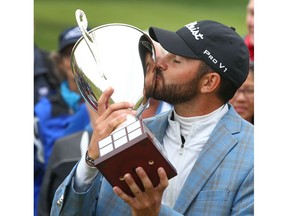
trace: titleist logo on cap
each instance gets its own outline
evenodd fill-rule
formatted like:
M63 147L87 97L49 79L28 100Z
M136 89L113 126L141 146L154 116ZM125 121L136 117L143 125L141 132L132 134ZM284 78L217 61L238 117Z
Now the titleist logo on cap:
M195 38L196 40L203 39L204 39L204 38L203 34L200 33L199 28L200 27L196 27L197 23L196 21L194 22L193 22L189 24L185 25Z

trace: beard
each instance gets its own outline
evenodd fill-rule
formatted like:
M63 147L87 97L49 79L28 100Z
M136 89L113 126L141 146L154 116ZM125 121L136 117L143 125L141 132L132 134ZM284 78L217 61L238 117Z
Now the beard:
M155 91L153 93L153 98L155 99L164 101L174 105L187 102L188 101L195 97L198 93L198 86L200 78L200 77L196 76L196 77L189 81L184 83L172 84L167 84L163 83L162 88L161 86L157 86L155 87Z

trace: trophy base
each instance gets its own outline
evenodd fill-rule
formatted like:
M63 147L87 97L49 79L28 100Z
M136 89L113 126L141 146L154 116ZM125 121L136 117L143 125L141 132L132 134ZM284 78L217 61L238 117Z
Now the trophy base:
M130 189L124 179L124 175L129 172L141 190L144 191L144 187L135 170L138 167L143 167L155 188L159 184L160 180L157 171L159 167L163 167L169 179L177 175L176 170L168 160L162 153L160 148L156 142L154 142L156 138L154 136L144 124L141 119L137 121L110 135L110 136L99 142L100 154L101 155L95 162L97 168L111 185L120 187L125 193L133 197L135 196Z

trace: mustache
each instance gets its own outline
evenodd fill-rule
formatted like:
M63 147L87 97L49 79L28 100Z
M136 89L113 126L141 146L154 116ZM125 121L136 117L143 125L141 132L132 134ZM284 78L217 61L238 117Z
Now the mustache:
M163 71L158 68L156 68L156 75L160 75L162 72Z

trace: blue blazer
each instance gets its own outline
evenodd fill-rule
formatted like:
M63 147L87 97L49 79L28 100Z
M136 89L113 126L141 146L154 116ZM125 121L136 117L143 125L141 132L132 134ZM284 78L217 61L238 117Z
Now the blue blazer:
M186 181L178 198L173 208L162 205L159 215L164 216L165 215L178 216L182 215L191 216L200 216L209 215L213 216L224 215L254 215L254 126L243 119L237 114L233 107L229 103L229 110L218 123L200 154ZM77 193L73 188L73 178L77 164L55 193L51 211L51 216L62 215L69 216L73 215L122 216L132 215L129 206L116 195L114 193L111 186L104 178L102 179L100 174L96 177L92 186L84 193ZM167 118L169 113L164 113L146 120L146 124L155 134L161 144L168 124Z

